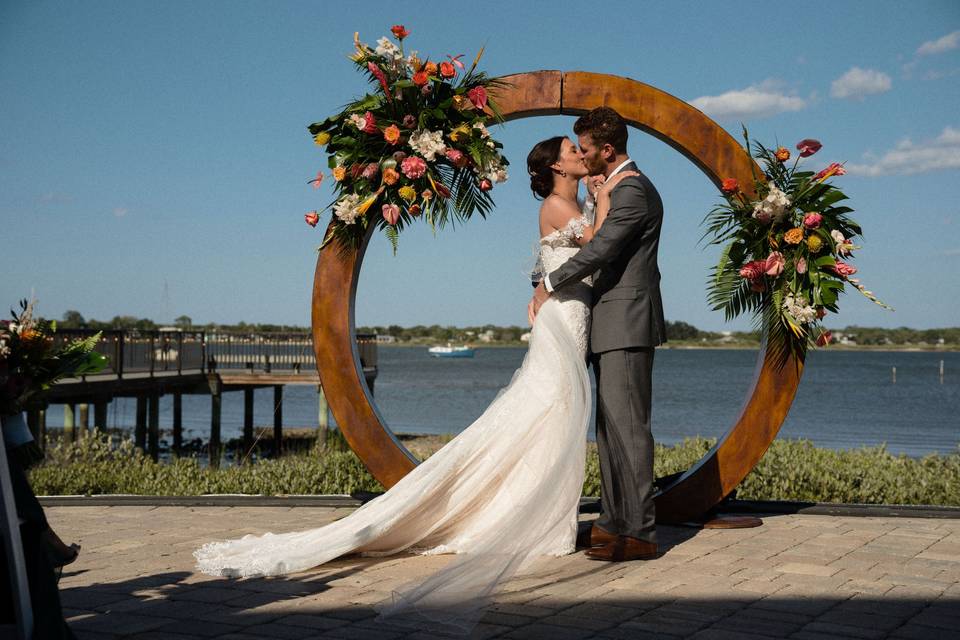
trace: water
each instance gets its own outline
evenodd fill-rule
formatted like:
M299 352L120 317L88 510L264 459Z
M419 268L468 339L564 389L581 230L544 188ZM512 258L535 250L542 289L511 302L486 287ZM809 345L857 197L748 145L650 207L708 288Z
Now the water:
M811 352L798 393L779 437L806 438L825 448L850 448L885 443L891 452L913 455L955 451L960 441L960 353L829 351ZM428 357L425 348L379 347L380 372L374 388L377 406L392 431L407 433L458 433L480 415L502 386L506 385L525 354L525 348L480 348L474 359L440 359ZM658 349L654 366L653 428L656 440L669 445L689 436L721 437L738 415L754 371L756 352L744 350L702 350ZM311 386L286 386L284 393L284 426L307 427L317 425L317 391ZM183 396L184 438L209 438L210 396ZM222 438L239 437L242 431L243 393L225 393L222 417ZM255 425L259 428L273 428L273 389L255 391ZM119 399L111 404L108 426L132 426L136 415L133 399ZM172 422L172 397L161 398L161 427L167 430ZM51 407L48 423L56 425L60 407ZM938 383L940 359L945 360L945 383ZM891 368L897 368L897 383L892 383Z

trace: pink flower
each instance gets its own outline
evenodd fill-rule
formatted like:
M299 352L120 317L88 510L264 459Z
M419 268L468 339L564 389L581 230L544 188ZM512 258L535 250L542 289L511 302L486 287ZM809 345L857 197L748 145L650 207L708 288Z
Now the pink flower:
M367 111L364 115L364 119L365 125L360 129L364 132L369 134L378 133L379 131L377 127L375 118L371 112Z
M400 215L400 210L398 206L394 204L384 204L382 207L382 217L391 225L396 225Z
M324 177L323 171L319 171L315 179L308 182L313 185L314 189L318 189L323 181Z
M845 175L846 172L843 166L839 163L834 162L814 176L813 181L816 182L820 182L825 180L834 175L840 176Z
M493 185L490 180L485 178L481 180L479 186L481 191L488 191L492 189Z
M380 83L386 96L388 101L392 100L392 95L389 89L385 75L381 69L374 62L370 61L368 64L368 69L377 79Z
M811 212L806 214L803 220L803 224L806 228L811 229L816 229L820 227L822 220L822 215L815 212Z
M424 160L417 156L411 156L404 159L401 164L401 171L410 179L417 179L421 177L425 174L427 166Z
M403 117L402 121L402 125L406 128L413 128L416 124L416 120L415 116L408 114Z
M801 258L797 259L795 267L798 274L805 274L807 271L807 263L805 259L801 257Z
M844 278L857 273L857 268L845 263L841 261L837 261L832 267L833 271L839 276Z
M445 156L455 167L462 168L466 166L469 162L469 158L462 152L456 149L448 148L445 152Z
M478 109L484 109L487 104L487 92L483 86L476 86L469 91L467 95L473 105Z
M739 274L742 277L751 281L759 279L764 275L765 265L765 261L759 260L757 261L753 261L746 264L740 269Z
M312 227L314 227L318 224L319 218L319 214L315 211L311 211L304 215L305 222Z
M785 264L785 260L783 254L777 251L774 251L769 254L765 262L765 272L767 275L775 277L780 275L783 271Z
M362 175L365 179L372 181L376 178L379 172L379 167L377 163L369 163L364 169Z
M800 152L800 157L808 157L814 154L821 149L822 145L818 140L812 139L804 139L797 143L796 147Z

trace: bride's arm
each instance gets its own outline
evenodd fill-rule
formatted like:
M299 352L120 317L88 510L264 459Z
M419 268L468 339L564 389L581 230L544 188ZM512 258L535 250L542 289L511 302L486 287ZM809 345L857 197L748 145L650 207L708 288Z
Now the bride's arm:
M639 173L634 171L622 171L613 176L602 185L596 194L595 217L594 223L591 232L591 237L599 230L606 219L610 209L610 194L615 186L625 178L639 175Z

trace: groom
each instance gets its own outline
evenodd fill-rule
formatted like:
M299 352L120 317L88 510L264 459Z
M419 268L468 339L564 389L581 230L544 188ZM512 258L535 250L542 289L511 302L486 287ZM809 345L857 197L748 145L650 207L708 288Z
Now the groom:
M654 185L642 174L625 178L612 192L608 216L592 240L564 264L546 276L535 290L530 311L534 316L551 292L594 274L590 349L597 385L598 406L596 432L600 460L602 513L591 529L591 549L585 553L591 559L611 561L646 559L657 555L653 493L653 441L650 422L654 347L666 341L657 256L663 214L662 201ZM627 125L621 116L612 108L599 106L577 120L573 128L590 175L609 177L621 171L639 171L627 154Z

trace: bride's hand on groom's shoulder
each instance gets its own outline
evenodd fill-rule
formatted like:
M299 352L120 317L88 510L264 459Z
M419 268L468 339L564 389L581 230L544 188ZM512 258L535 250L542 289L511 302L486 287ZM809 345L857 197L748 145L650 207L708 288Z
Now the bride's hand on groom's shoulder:
M614 188L622 181L627 178L641 175L636 171L629 170L627 171L622 171L612 176L603 183L597 193L597 199L608 197Z

